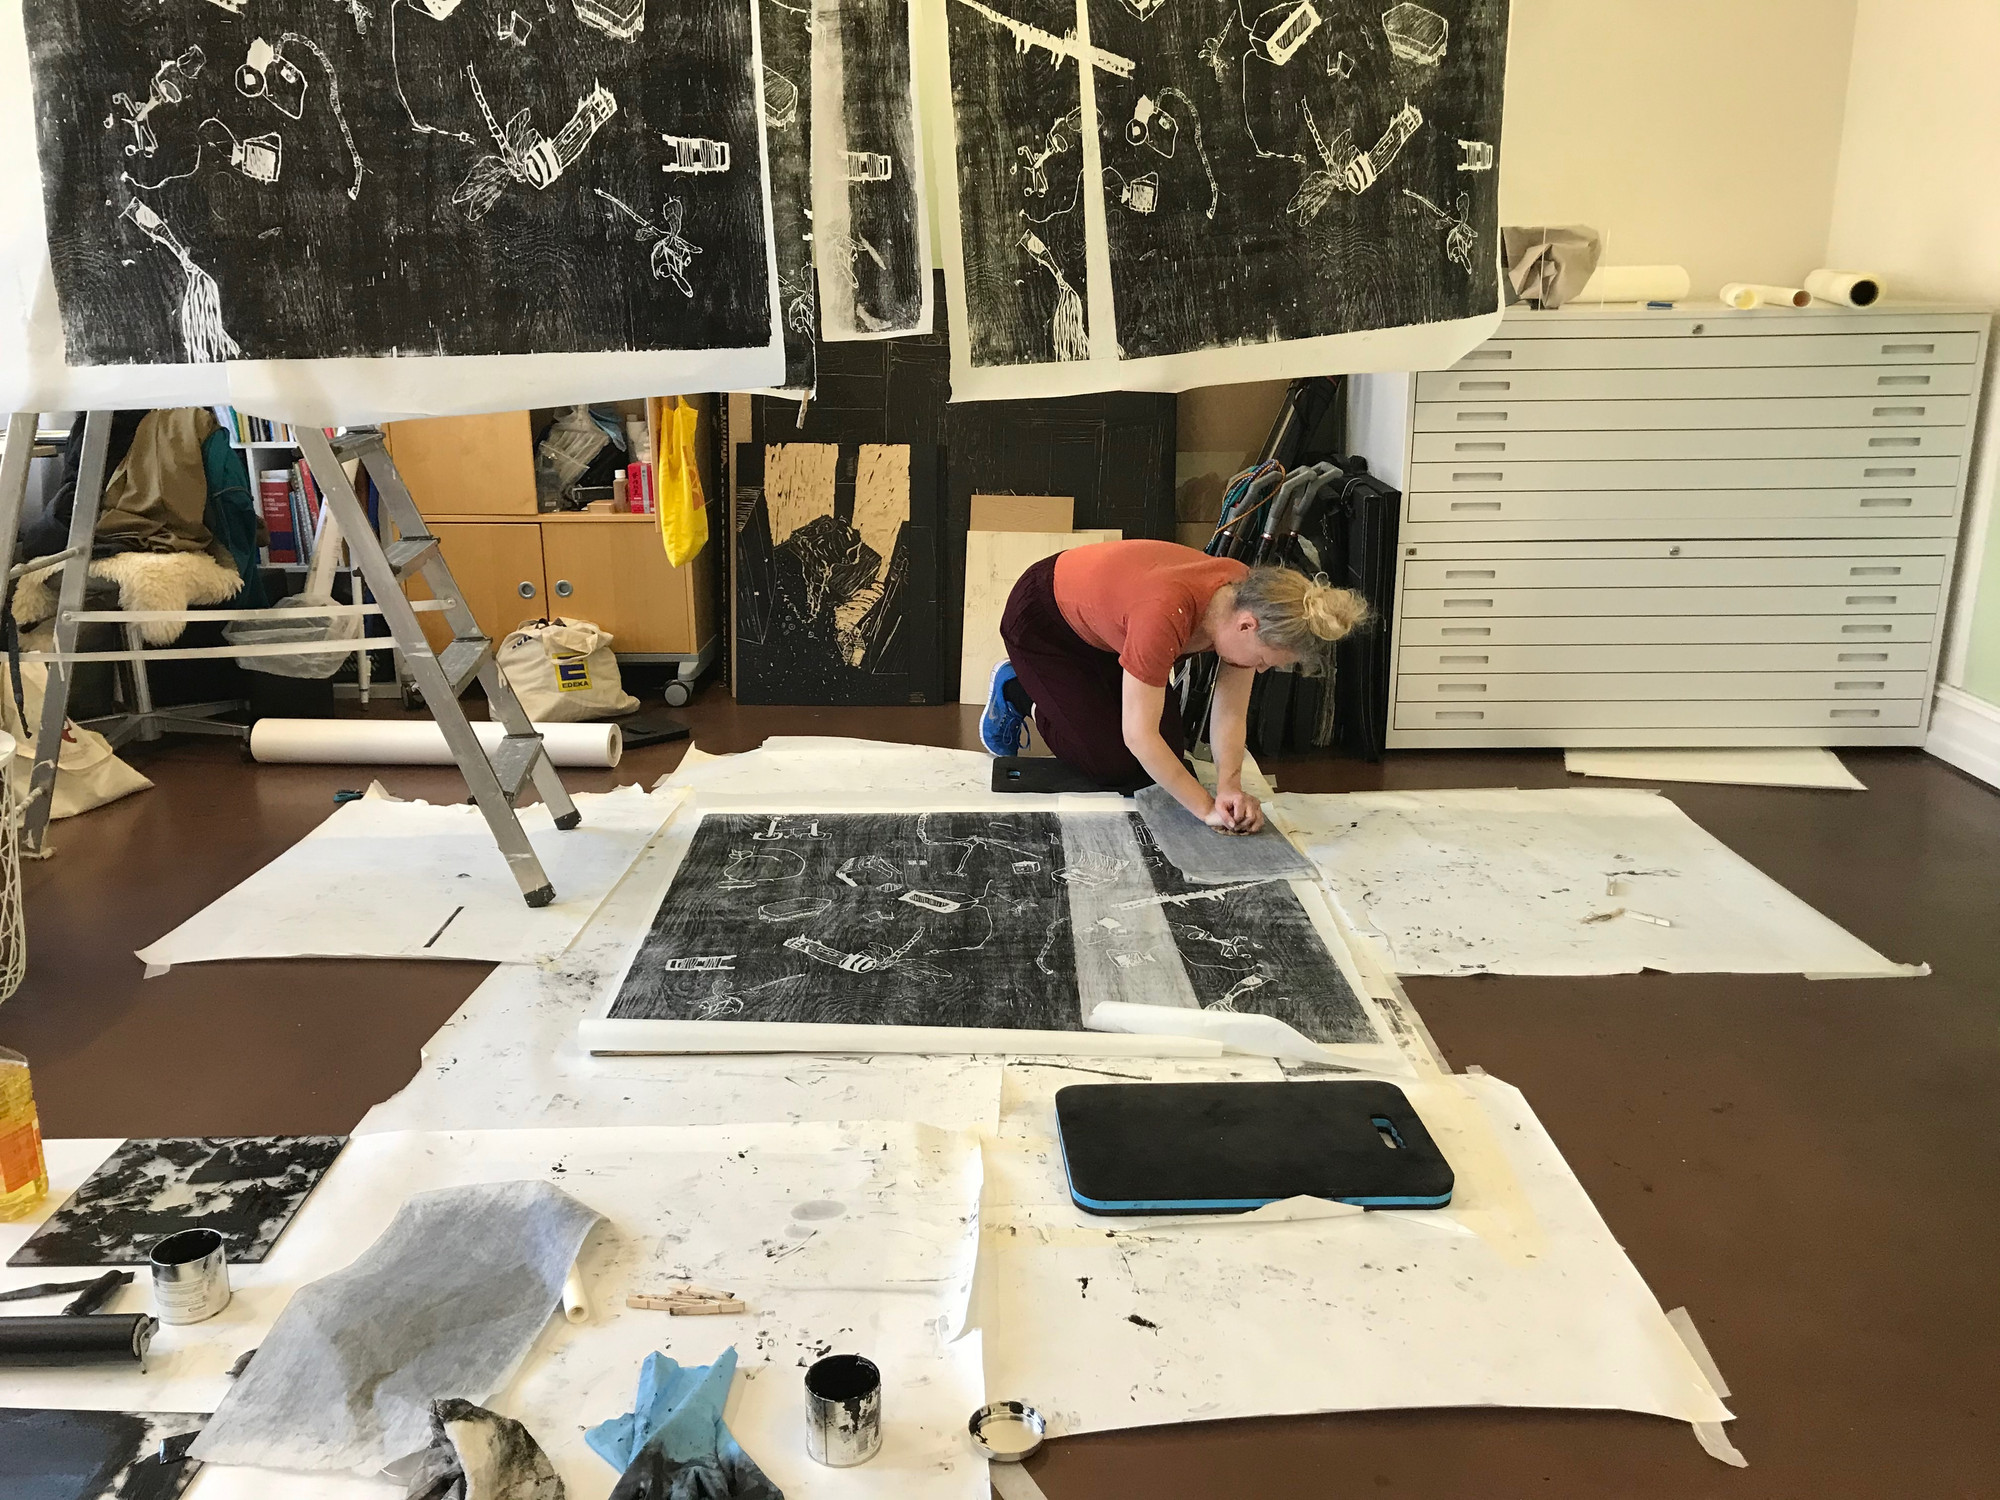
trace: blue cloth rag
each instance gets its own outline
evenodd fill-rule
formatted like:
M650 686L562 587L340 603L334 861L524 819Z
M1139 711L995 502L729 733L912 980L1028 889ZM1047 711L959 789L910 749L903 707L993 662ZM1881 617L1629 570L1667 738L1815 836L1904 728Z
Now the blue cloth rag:
M664 1353L650 1353L642 1365L633 1411L590 1428L585 1435L587 1444L624 1476L612 1496L661 1500L699 1497L703 1500L783 1500L783 1496L735 1441L722 1417L736 1367L736 1350L731 1346L710 1366L686 1367Z

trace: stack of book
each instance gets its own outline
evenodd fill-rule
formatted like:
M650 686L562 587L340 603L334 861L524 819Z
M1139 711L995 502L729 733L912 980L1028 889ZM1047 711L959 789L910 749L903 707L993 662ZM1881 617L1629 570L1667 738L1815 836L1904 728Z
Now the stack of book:
M259 477L260 507L269 536L268 559L272 565L311 563L320 533L323 510L322 498L308 467L302 461L285 469L264 470Z
M216 407L214 411L220 423L231 432L233 442L238 446L253 444L289 444L295 440L290 425L244 414L231 407Z

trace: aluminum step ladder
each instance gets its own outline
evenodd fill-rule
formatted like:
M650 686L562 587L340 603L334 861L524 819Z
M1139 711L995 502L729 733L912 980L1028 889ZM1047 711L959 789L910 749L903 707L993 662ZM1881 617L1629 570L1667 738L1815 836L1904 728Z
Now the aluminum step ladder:
M359 429L332 440L318 428L298 427L296 440L340 535L376 604L328 608L324 614L384 616L393 644L422 695L529 906L547 906L556 894L515 812L516 801L531 782L562 831L577 828L581 818L518 700L499 669L490 640L481 633L376 429ZM14 563L36 431L36 413L11 413L0 471L0 569L8 583L53 564L61 568L53 652L22 654L49 666L34 765L22 817L22 847L30 856L43 853L74 662L343 652L382 648L380 636L336 646L139 648L130 612L84 610L84 589L104 483L111 412L87 413L71 529L63 553ZM490 757L459 704L459 695L477 679L505 735ZM453 638L441 654L433 652L403 586L420 576L435 597L421 609L443 614ZM130 650L77 653L78 626L94 622L126 624ZM396 537L385 544L342 465L357 459L379 496L382 520ZM209 621L261 617L265 611L151 611L142 617ZM141 715L171 729L196 729L198 721L178 722L175 710L156 710L143 701ZM239 727L200 723L205 731L239 732Z
M317 427L296 426L295 439L406 664L530 907L548 906L556 894L516 814L517 797L532 783L560 830L576 829L581 819L544 746L499 667L491 640L481 632L447 565L441 550L399 474L379 429L360 428L331 439ZM441 653L434 653L404 588L411 578L421 578L438 601L452 637ZM459 697L475 680L482 686L491 714L506 732L490 757L463 711ZM343 463L357 460L378 495L380 531L370 520ZM392 528L394 540L381 539Z

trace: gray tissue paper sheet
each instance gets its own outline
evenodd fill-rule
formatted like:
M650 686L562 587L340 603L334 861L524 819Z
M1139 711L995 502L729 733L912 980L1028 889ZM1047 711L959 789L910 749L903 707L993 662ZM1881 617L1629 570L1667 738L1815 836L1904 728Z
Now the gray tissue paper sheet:
M1166 790L1154 784L1136 793L1136 807L1158 847L1188 881L1200 884L1220 884L1267 879L1317 879L1315 866L1268 822L1257 834L1226 834L1212 828L1186 809Z
M350 1265L300 1289L281 1313L246 1371L205 1427L193 1455L205 1462L300 1470L335 1470L370 1476L430 1444L432 1401L455 1397L481 1402L509 1381L560 1301L560 1286L599 1214L544 1181L516 1181L437 1190L411 1196L382 1235Z

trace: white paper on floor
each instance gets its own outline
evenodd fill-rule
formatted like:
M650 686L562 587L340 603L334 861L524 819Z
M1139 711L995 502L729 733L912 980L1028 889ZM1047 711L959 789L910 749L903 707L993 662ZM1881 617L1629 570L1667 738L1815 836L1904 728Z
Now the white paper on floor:
M1866 787L1832 751L1816 747L1759 748L1565 750L1565 769L1573 775L1632 780L1862 790Z
M299 843L137 955L154 971L177 964L227 959L309 957L429 958L528 963L561 954L685 798L679 790L646 791L633 784L608 793L576 795L580 826L560 832L541 803L521 810L520 819L557 893L554 903L530 909L477 807L363 798L343 805Z
M511 1385L485 1405L525 1422L555 1464L573 1500L602 1500L618 1476L582 1442L584 1427L628 1410L643 1356L665 1345L683 1363L706 1363L734 1343L741 1365L726 1419L745 1448L788 1497L912 1495L928 1500L985 1500L985 1465L966 1445L963 1422L984 1400L978 1335L948 1341L961 1320L976 1253L980 1152L970 1135L881 1122L877 1125L394 1134L354 1140L267 1263L231 1269L238 1293L218 1318L189 1328L162 1328L148 1367L0 1371L0 1405L164 1410L157 1397L170 1394L188 1411L211 1411L227 1387L226 1367L258 1342L295 1288L350 1263L385 1227L408 1194L430 1188L526 1178L546 1179L607 1216L579 1258L593 1313L580 1325L553 1317ZM885 1448L870 1464L847 1472L814 1465L804 1454L803 1365L828 1347L869 1355L884 1372ZM402 1494L401 1488L360 1480L208 1466L194 1492L204 1499L370 1500ZM739 1293L750 1306L745 1316L686 1319L624 1307L625 1294L660 1289L676 1274ZM73 1188L117 1142L50 1142L58 1189ZM48 1278L47 1268L0 1269L0 1288ZM25 1238L33 1222L0 1226L0 1255ZM145 1295L128 1287L111 1310L140 1310Z
M1000 1137L987 1142L986 1224L975 1322L984 1330L988 1390L1033 1401L1049 1420L1051 1435L1250 1416L1437 1406L1617 1408L1691 1421L1727 1421L1728 1413L1519 1092L1488 1076L1399 1081L1456 1172L1455 1202L1447 1210L1370 1213L1251 1227L1162 1224L1086 1215L1069 1200L1055 1135L1053 1093L1064 1084L1107 1080L1049 1069L1009 1068ZM1178 1063L1144 1075L1168 1080L1233 1076L1211 1065Z
M1380 944L1386 966L1401 974L1450 975L1477 973L1564 975L1669 972L1800 973L1816 977L1906 976L1929 970L1893 962L1808 906L1702 829L1662 795L1637 789L1494 790L1279 796L1270 809L1319 868L1336 907L1362 941Z

